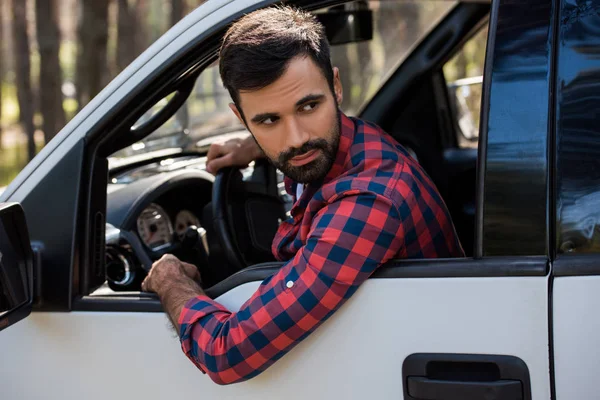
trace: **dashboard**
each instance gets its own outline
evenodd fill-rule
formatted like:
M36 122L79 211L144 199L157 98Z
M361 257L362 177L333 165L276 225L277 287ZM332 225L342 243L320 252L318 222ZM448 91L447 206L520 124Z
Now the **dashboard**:
M207 262L211 244L208 240L206 226L211 224L210 205L214 177L204 170L205 157L190 156L165 160L136 167L113 175L107 189L106 270L107 285L113 290L133 290L137 288L153 262L166 253L174 254L184 260L195 264Z
M111 173L107 190L105 283L102 287L106 290L119 291L139 291L141 283L152 263L165 254L173 254L182 260L198 266L222 266L223 270L227 270L227 258L214 230L212 212L212 188L215 176L205 171L206 158L198 155L182 155L134 166ZM201 271L205 283L215 283L222 279L222 272L209 269ZM277 177L277 191L286 204L287 209L291 208L291 197L285 193L282 174ZM241 171L244 180L252 180L256 170L252 163Z

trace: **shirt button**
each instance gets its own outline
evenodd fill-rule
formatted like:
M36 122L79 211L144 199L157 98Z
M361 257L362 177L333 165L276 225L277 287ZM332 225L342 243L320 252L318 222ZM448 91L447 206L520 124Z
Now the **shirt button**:
M289 280L286 284L287 288L292 288L294 284L294 282L290 280L290 282Z

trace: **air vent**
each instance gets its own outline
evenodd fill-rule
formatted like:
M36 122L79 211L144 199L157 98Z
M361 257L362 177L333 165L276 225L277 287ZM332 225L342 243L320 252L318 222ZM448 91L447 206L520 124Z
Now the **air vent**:
M104 233L105 225L105 218L103 212L96 212L94 219L94 231L93 229L94 237L94 246L93 253L94 251L93 265L94 277L103 280L104 278L104 272L105 262L104 258L105 254L105 237Z

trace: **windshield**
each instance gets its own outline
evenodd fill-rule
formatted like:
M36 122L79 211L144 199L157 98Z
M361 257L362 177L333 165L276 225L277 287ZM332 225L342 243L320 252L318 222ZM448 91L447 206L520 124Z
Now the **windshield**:
M340 76L344 93L344 100L340 107L347 115L354 116L360 112L408 53L439 21L457 2L442 0L386 0L367 2L373 13L373 40L332 46L331 51L332 64L340 69ZM231 98L221 82L217 61L201 73L189 98L174 116L142 141L113 154L112 159L168 149L176 151L188 150L206 151L211 142L248 134L243 126L229 108ZM148 111L135 125L141 124L168 103L168 96Z

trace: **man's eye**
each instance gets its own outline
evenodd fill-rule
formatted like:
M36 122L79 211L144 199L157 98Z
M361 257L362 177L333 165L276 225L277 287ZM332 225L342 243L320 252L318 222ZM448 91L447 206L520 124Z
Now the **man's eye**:
M271 117L269 118L267 118L261 121L261 124L266 125L271 125L275 123L276 121L276 119Z
M318 103L316 102L311 102L313 103L308 103L302 106L302 111L311 111L315 109L318 105Z

